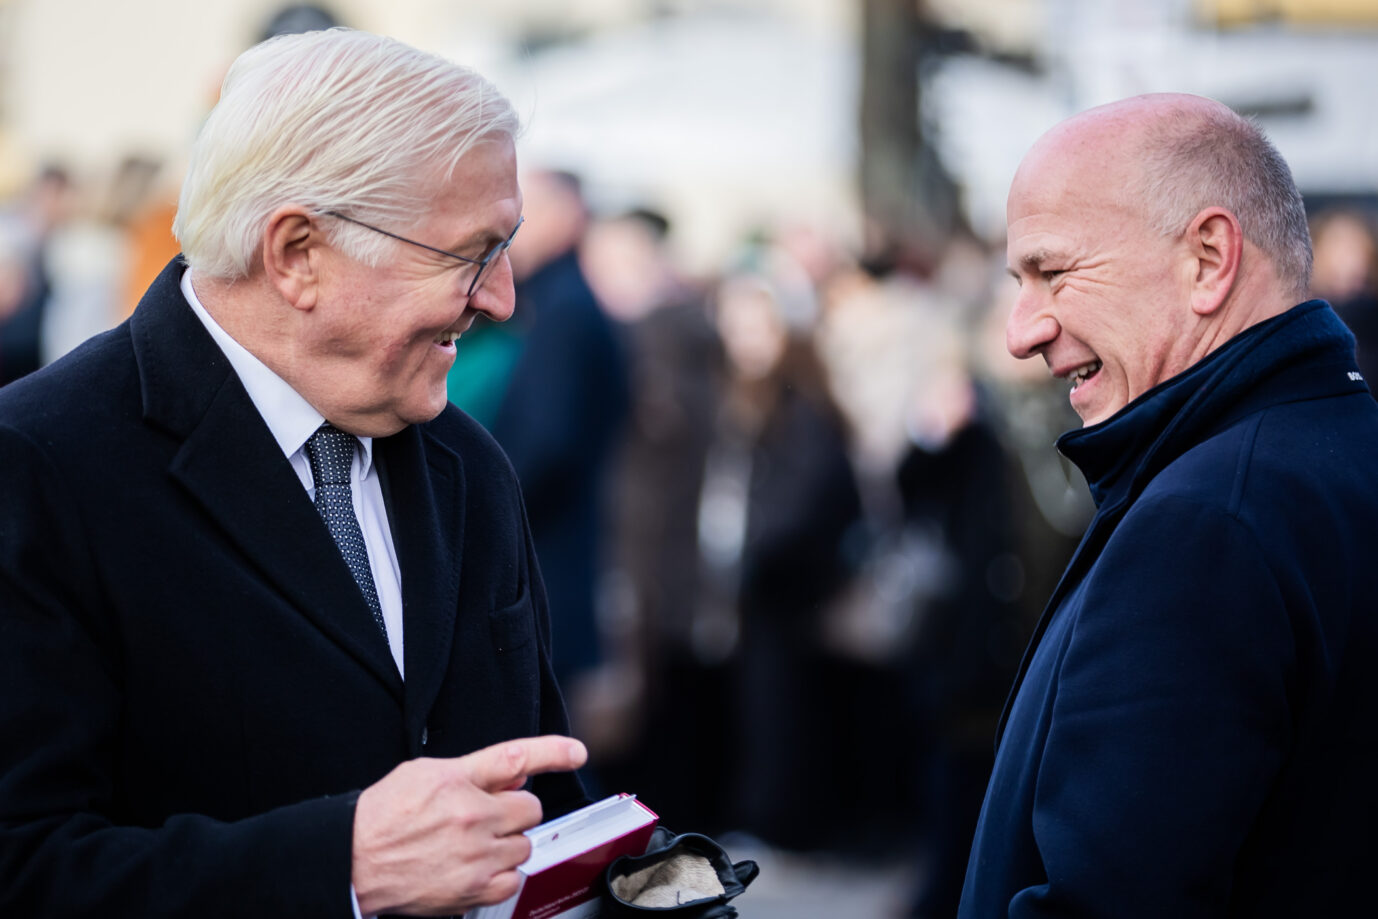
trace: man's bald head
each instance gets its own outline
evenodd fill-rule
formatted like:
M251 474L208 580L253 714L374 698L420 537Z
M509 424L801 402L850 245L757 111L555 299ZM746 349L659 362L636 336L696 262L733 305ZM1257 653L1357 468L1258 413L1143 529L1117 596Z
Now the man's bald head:
M1214 100L1186 94L1148 94L1090 109L1054 127L1034 146L1021 169L1052 156L1069 156L1081 166L1069 164L1068 175L1086 178L1090 166L1112 187L1100 189L1139 214L1161 235L1178 236L1201 210L1217 205L1236 215L1245 237L1271 262L1279 283L1296 301L1307 297L1312 266L1311 242L1302 198L1285 161L1257 125Z
M1042 356L1053 374L1072 383L1071 403L1087 424L1103 421L1153 387L1188 368L1250 326L1283 312L1306 297L1311 263L1310 242L1302 202L1285 163L1255 126L1214 101L1194 96L1156 95L1133 98L1084 112L1051 129L1026 156L1012 184L1007 210L1009 270L1022 286L1007 323L1007 346L1018 357Z

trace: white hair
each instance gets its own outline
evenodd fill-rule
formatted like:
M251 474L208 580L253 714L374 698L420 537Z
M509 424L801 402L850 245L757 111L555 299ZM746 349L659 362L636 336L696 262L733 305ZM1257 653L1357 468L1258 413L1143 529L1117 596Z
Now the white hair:
M1179 113L1162 120L1145 134L1144 169L1141 189L1152 223L1162 235L1180 235L1194 216L1209 206L1222 206L1238 217L1244 236L1270 258L1280 281L1291 286L1303 300L1309 288L1313 259L1311 241L1303 200L1285 161L1257 124L1222 107Z
M223 83L220 100L208 117L194 143L173 229L189 265L198 273L229 280L247 277L255 267L269 216L283 205L297 204L317 214L335 210L369 223L395 224L427 212L437 184L448 181L462 157L478 142L495 137L513 137L519 127L516 112L492 84L473 71L388 38L345 28L275 37L249 49L234 62ZM380 260L387 238L342 221L332 221L331 240L347 254L373 265Z

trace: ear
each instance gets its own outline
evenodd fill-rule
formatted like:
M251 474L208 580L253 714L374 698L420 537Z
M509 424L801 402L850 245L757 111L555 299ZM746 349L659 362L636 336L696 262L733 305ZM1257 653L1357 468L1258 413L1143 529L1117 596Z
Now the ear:
M1229 296L1239 276L1244 245L1244 237L1238 220L1234 214L1224 208L1212 207L1199 212L1187 228L1185 240L1190 252L1194 275L1191 292L1191 305L1194 312L1201 316L1207 316L1216 312Z
M302 310L309 310L315 307L319 293L321 257L328 244L316 217L300 206L287 205L274 212L269 218L263 241L263 263L268 281L292 307Z

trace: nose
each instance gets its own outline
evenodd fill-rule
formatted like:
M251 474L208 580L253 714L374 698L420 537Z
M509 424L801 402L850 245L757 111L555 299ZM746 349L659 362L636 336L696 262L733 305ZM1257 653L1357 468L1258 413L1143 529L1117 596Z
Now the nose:
M470 308L487 316L494 321L502 322L512 317L515 309L515 295L513 273L508 255L506 250L496 257L498 262L493 265L480 286L469 299Z
M1040 353L1060 334L1060 326L1047 307L1047 297L1039 295L1036 284L1026 283L1019 290L1006 324L1006 343L1008 351L1017 359L1027 359Z

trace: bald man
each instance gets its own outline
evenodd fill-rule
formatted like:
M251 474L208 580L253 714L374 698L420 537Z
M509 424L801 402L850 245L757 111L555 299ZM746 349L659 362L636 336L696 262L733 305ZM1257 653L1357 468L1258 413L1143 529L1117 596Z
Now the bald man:
M997 756L970 860L960 917L1043 917L1354 916L1375 912L1367 881L1378 851L1378 410L1355 363L1353 338L1325 301L1305 301L1312 257L1302 201L1285 163L1254 125L1207 98L1166 95L1134 98L1088 111L1057 126L1036 143L1019 168L1008 199L1008 266L1021 288L1007 325L1007 346L1018 358L1039 358L1070 387L1070 401L1086 425L1057 442L1088 478L1099 511L1047 607L1026 654L997 736Z

